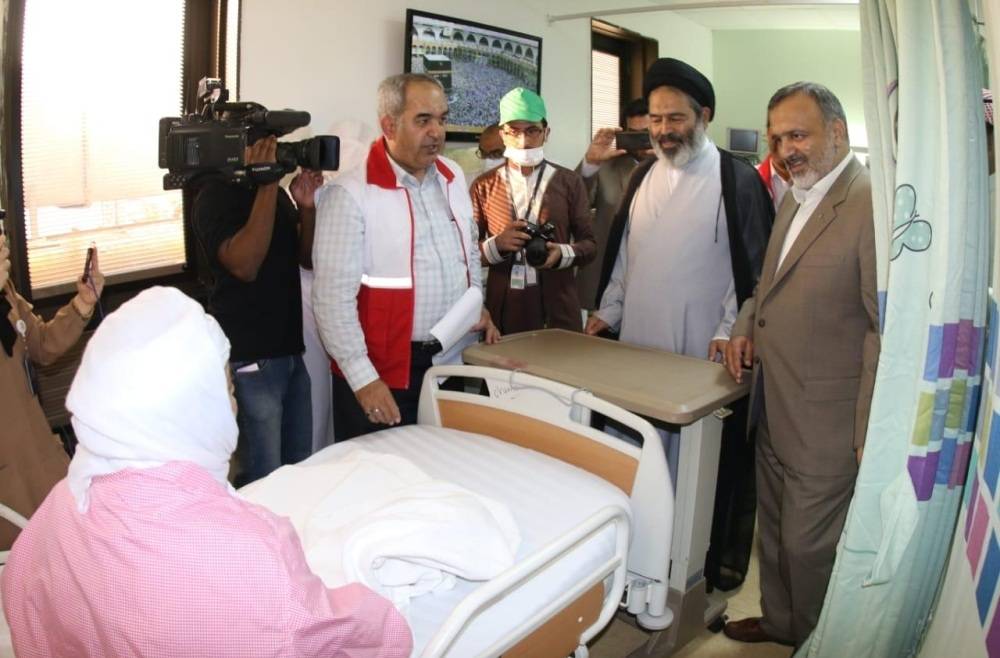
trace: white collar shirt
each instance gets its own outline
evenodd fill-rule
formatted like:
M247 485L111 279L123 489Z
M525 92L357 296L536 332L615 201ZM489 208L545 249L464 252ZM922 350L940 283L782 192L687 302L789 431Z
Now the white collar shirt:
M793 186L788 190L799 205L786 234L778 261L776 271L780 269L782 263L807 222L836 180L854 157L853 152L849 151L842 161L831 171L808 189L803 189Z

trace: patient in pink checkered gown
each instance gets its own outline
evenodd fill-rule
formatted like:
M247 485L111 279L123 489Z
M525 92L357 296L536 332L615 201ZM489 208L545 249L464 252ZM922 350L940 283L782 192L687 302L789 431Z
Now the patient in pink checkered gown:
M149 289L108 316L90 341L66 402L79 442L67 478L57 484L15 543L0 584L6 614L17 656L251 657L255 656L383 658L408 657L413 643L407 623L388 601L359 584L328 590L307 566L299 541L289 521L241 499L226 482L230 456L236 445L237 431L226 371L229 345L217 324L195 302L172 288Z

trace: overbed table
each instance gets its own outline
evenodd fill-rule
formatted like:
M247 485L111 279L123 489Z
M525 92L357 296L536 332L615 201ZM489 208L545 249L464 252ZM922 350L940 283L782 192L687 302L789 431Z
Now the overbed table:
M550 329L509 335L496 345L477 344L463 351L465 363L521 371L585 389L632 412L673 425L680 431L680 450L677 468L674 528L671 547L668 604L675 617L668 629L653 632L645 645L629 657L666 656L676 652L724 612L725 602L711 604L705 590L704 566L709 543L721 440L722 420L728 413L724 406L748 394L749 384L736 384L721 364L563 330Z

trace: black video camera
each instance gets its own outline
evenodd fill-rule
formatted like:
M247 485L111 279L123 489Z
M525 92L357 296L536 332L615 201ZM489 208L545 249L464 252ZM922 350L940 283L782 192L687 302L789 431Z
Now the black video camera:
M274 182L299 167L317 170L336 170L339 166L339 140L336 136L322 135L296 142L278 142L275 163L246 164L245 149L263 137L284 135L309 123L311 118L308 112L290 110L270 111L256 102L228 102L228 92L223 88L221 78L204 78L199 83L199 98L204 105L201 113L178 117L163 117L159 123L159 167L169 170L162 181L165 190L182 188L197 176L207 173L219 173L232 180L249 180L262 184Z
M525 257L529 265L537 268L544 264L548 257L548 252L546 243L555 239L555 226L548 223L538 223L526 222L526 226L522 230L531 236L529 240L525 245Z

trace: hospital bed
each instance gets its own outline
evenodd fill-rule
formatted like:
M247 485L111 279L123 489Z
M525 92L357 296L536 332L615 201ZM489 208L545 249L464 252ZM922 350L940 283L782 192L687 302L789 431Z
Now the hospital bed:
M507 504L523 537L514 566L488 582L459 581L454 590L415 597L406 612L414 637L414 656L464 658L505 656L586 657L587 643L612 619L629 584L634 598L628 606L667 621L672 616L667 606L667 562L673 517L669 475L657 434L648 422L581 389L526 374L473 366L438 366L428 372L423 385L418 425L385 430L327 447L302 464L319 464L357 448L402 456L430 475ZM642 448L590 428L590 412L600 413L634 429L644 440ZM440 379L455 376L486 382L490 395L444 390L437 386Z
M585 387L599 397L655 421L680 435L674 497L668 488L658 490L661 498L671 498L676 512L671 549L652 558L670 562L668 601L670 615L653 614L641 604L641 584L632 583L629 593L629 615L621 615L624 620L650 632L647 643L628 658L644 658L651 655L672 655L710 625L720 619L727 603L719 593L708 594L705 579L705 557L708 552L721 441L722 421L729 413L725 406L749 393L748 376L738 385L721 364L559 329L548 329L507 335L495 345L477 344L466 349L462 356L467 363L529 373L574 386Z

